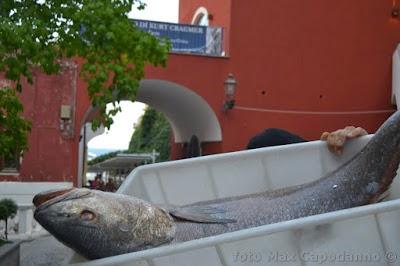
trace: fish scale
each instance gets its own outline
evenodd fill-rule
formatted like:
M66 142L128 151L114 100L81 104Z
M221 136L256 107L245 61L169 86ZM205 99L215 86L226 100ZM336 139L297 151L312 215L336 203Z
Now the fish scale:
M332 173L316 181L283 190L260 193L256 195L226 199L220 199L207 202L211 206L225 211L226 216L236 219L237 223L223 224L207 224L184 222L178 222L174 242L180 242L203 237L230 232L252 227L314 215L363 205L376 202L381 194L386 191L396 174L400 159L400 112L396 112L385 122L366 146L347 163ZM195 206L198 204L192 204L188 206Z
M88 258L94 259L147 249L161 245L176 243L268 224L354 207L377 202L390 185L396 174L400 159L400 112L396 112L384 123L365 147L348 162L335 171L316 181L288 188L247 195L200 202L182 206L160 206L132 197L111 193L81 189L45 192L35 196L34 201L38 206L35 212L35 219L58 239Z

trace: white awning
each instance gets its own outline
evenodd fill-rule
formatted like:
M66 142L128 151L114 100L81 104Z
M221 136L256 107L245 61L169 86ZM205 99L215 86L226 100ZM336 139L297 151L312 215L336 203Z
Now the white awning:
M152 153L142 153L118 154L114 157L107 159L104 161L95 164L88 167L88 172L95 172L113 170L131 170L141 164L146 163L154 163L157 156L159 156L159 153L154 152Z

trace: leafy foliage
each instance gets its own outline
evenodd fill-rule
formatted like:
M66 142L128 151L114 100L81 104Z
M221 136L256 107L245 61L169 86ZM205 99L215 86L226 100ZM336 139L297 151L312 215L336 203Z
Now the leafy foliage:
M29 83L33 82L32 67L38 67L47 74L59 73L62 58L82 58L81 76L87 83L89 96L93 105L99 108L100 118L94 120L92 124L95 130L102 124L109 128L112 122L112 116L121 110L116 104L112 110L106 110L106 104L110 102L117 102L122 99L134 101L139 83L144 74L144 68L146 63L165 66L170 45L168 41L160 41L148 33L139 30L127 16L133 5L142 10L146 5L140 0L45 0L32 0L28 1L2 0L0 4L0 72L4 72L7 79L15 81L15 87L19 92L22 88L22 79L26 78Z
M8 220L9 218L13 218L16 215L18 207L17 206L15 202L11 199L4 199L0 200L0 220L6 221L5 222L5 237L7 240L8 224Z
M27 138L30 128L31 124L22 117L23 107L18 98L15 92L16 91L9 87L0 88L0 156L2 155L6 157L5 160L9 159L8 156L13 156L16 151L21 151L27 148Z
M106 153L96 157L88 162L88 165L94 165L100 162L102 162L110 158L116 157L118 153L119 154L127 151L114 151L112 152Z
M158 162L163 161L169 160L170 150L170 142L169 144L171 128L169 123L163 114L150 107L151 108L147 108L140 122L135 126L135 130L132 136L129 146L129 152L150 152L154 150L160 153L160 155L157 159Z
M97 157L87 163L93 165L114 157L118 154L123 153L149 153L154 150L161 154L157 158L157 162L160 162L169 160L170 152L170 133L171 129L169 123L163 114L150 107L148 107L145 112L139 123L135 126L135 130L131 138L128 150L110 152Z
M5 206L7 210L7 215L9 218L13 218L16 215L18 207L17 206L14 200L10 199L2 199L1 201L0 199L0 204L1 206Z
M6 220L8 217L8 210L6 206L2 204L0 204L0 220Z
M0 246L5 245L3 244L12 243L10 241L4 240L0 238Z

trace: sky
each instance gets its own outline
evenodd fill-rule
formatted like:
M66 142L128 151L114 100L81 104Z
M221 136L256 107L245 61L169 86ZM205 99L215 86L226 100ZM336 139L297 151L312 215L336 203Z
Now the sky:
M88 149L107 149L124 150L128 148L130 139L134 129L133 125L134 125L144 112L145 104L137 102L134 103L126 101L122 101L121 104L122 112L118 113L114 118L114 122L110 129L103 134L92 139L88 144ZM147 5L145 9L140 11L135 8L129 15L129 17L137 19L171 22L175 23L178 22L178 16L179 0L143 0Z
M129 15L129 17L137 19L149 20L178 23L178 19L179 1L177 0L143 0L147 5L145 9L140 11L134 8Z

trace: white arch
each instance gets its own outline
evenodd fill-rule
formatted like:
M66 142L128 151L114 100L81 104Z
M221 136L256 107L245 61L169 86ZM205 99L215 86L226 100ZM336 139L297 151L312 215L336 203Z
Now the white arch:
M146 103L164 114L170 122L175 138L175 143L182 143L189 142L192 135L196 135L200 142L214 142L222 140L222 134L219 122L214 112L204 99L189 89L180 85L169 81L153 79L141 80L137 96L136 101ZM86 112L81 122L81 136L85 136L79 141L78 162L78 187L82 187L82 173L85 153L84 150L89 140L105 131L103 127L92 134L90 126L85 123L90 122L91 116L96 112L96 108L90 107Z
M204 21L207 22L203 25L200 26L208 26L209 24L208 14L208 10L204 7L199 7L196 11L192 19L191 25L192 24L200 25L199 23L202 18L205 17L206 20Z
M149 105L153 107L164 114L171 124L174 134L176 143L188 142L192 135L196 135L200 142L213 142L222 140L221 128L218 120L214 112L205 100L191 90L181 85L166 80L148 79L141 81L136 100Z

